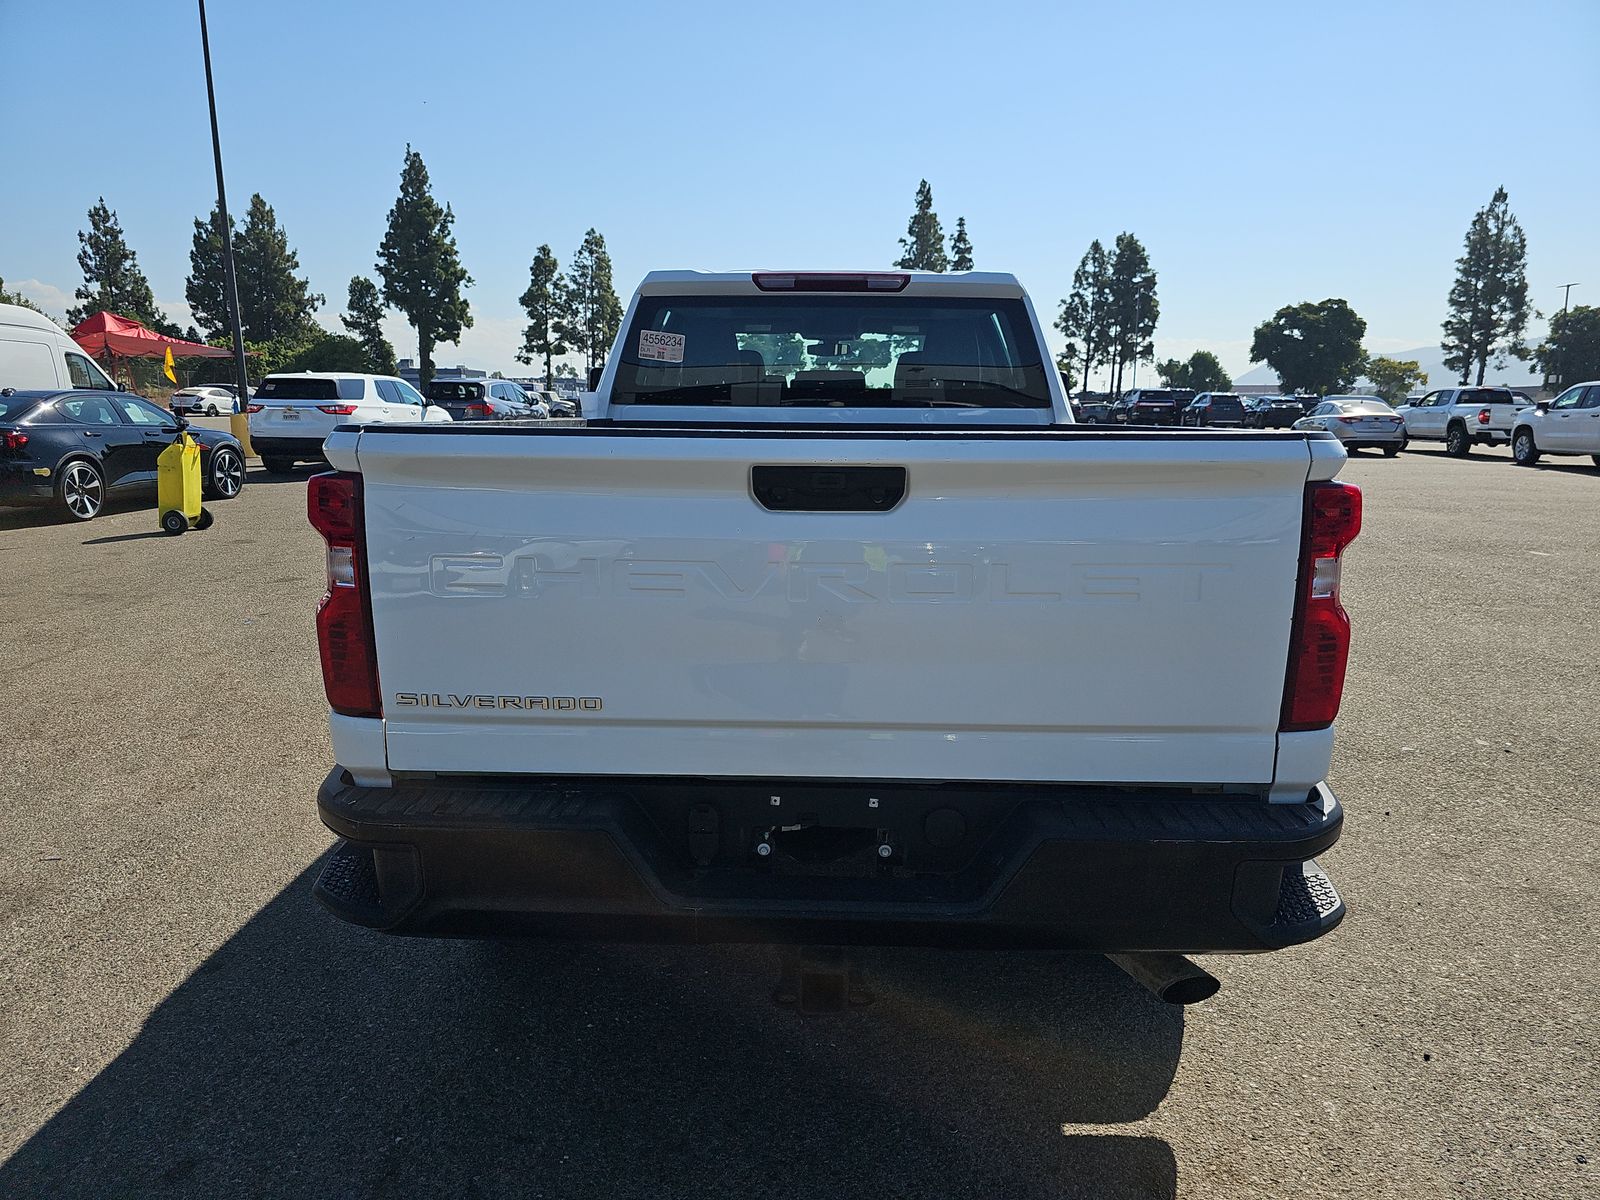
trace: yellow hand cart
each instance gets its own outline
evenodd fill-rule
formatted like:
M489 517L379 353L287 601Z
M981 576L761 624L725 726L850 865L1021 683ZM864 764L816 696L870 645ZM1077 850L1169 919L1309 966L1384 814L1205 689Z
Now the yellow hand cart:
M179 535L191 528L202 530L209 528L214 520L212 513L202 505L202 493L199 443L184 429L180 429L177 439L157 457L157 505L161 530L166 534Z

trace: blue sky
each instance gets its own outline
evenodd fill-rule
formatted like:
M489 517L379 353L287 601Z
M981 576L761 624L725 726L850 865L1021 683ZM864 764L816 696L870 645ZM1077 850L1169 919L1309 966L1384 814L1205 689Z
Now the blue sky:
M1378 353L1434 344L1465 225L1502 182L1528 234L1533 301L1548 313L1574 280L1573 302L1600 303L1600 161L1592 82L1600 52L1600 2L1140 4L805 3L558 4L213 0L209 12L231 206L237 215L257 190L274 206L334 327L352 273L370 274L408 140L424 154L437 196L452 203L478 327L436 357L515 373L528 261L548 241L564 266L590 225L606 235L623 298L647 269L890 265L923 176L948 231L965 215L981 268L1016 272L1050 321L1089 240L1131 229L1145 241L1159 275L1158 357L1209 347L1237 374L1247 369L1250 330L1282 304L1342 295L1368 320L1368 348ZM98 194L116 209L160 301L181 323L192 221L215 201L195 7L179 0L143 7L131 22L126 5L0 0L0 74L7 98L0 126L0 276L59 313L79 280L76 233ZM393 330L402 356L415 350L398 317Z

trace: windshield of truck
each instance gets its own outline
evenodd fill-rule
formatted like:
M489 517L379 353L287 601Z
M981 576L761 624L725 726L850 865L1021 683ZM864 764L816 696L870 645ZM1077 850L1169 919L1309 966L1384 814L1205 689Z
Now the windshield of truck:
M1515 396L1507 389L1476 388L1462 390L1458 403L1465 405L1512 404L1517 403Z
M612 400L614 404L758 406L1049 408L1045 368L1022 301L971 297L647 296L640 299L633 323L622 338Z

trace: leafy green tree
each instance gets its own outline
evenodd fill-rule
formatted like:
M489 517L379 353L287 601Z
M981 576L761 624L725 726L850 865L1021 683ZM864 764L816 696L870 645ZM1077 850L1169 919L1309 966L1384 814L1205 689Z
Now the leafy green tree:
M1483 385L1489 362L1502 369L1510 357L1525 359L1529 353L1522 339L1530 313L1526 276L1526 237L1516 217L1509 211L1508 194L1504 186L1497 188L1489 205L1476 213L1467 231L1463 256L1457 259L1457 275L1448 295L1448 315L1443 325L1444 365L1460 374L1460 383L1468 384L1475 364L1477 385Z
M185 285L185 296L196 322L208 338L223 336L229 332L224 251L219 209L215 205L207 221L195 217L190 256L191 270ZM237 231L232 229L233 236L237 238Z
M1378 356L1367 361L1362 372L1381 399L1392 405L1403 401L1414 388L1426 386L1428 376L1416 360L1399 360Z
M345 335L323 332L311 335L299 351L290 355L278 369L297 371L334 371L367 372L371 370L369 348L359 339ZM388 374L393 372L372 372Z
M135 252L129 247L115 211L109 210L102 196L88 211L89 229L78 233L80 245L78 260L85 282L74 291L75 298L83 302L68 310L67 323L70 328L97 312L106 311L137 320L149 327L169 336L175 336L179 330L156 305L150 284L138 264Z
M296 253L290 248L285 231L278 225L273 208L258 193L253 195L243 224L234 241L236 277L239 299L241 324L246 341L269 341L316 328L312 314L325 298L309 292L309 282L295 275L300 267Z
M591 227L571 262L567 276L557 284L559 318L554 327L556 336L573 351L583 355L588 369L604 367L607 355L617 335L623 313L622 306L613 288L612 264L602 235Z
M531 364L543 359L546 385L553 379L553 357L568 353L568 348L557 331L561 316L557 286L560 279L558 263L549 245L545 244L538 247L530 267L530 285L518 299L531 321L524 331L523 347L516 356L519 362Z
M1057 356L1055 361L1064 391L1069 397L1073 395L1077 387L1075 374L1077 354L1077 347L1069 343L1067 347Z
M1086 386L1091 372L1106 362L1111 338L1110 321L1110 262L1102 244L1097 238L1091 244L1074 272L1071 294L1060 302L1061 310L1054 324L1071 342L1077 359L1082 365L1082 378Z
M944 237L939 220L933 209L931 187L924 178L917 189L914 212L908 223L907 236L898 240L903 252L895 266L900 269L943 272L949 269L949 262L944 246Z
M1534 353L1540 371L1554 383L1564 387L1580 381L1600 379L1600 307L1579 306L1552 315L1548 336Z
M1210 351L1196 350L1186 362L1171 358L1157 365L1156 369L1164 385L1175 388L1191 389L1197 392L1224 392L1232 389L1232 380L1222 366L1219 359Z
M438 342L458 343L463 330L473 324L469 303L461 292L474 281L461 264L452 231L455 216L448 205L440 206L433 196L423 158L407 144L399 195L388 216L388 227L379 248L376 269L383 282L384 300L405 315L418 334L421 384L425 388L434 375L433 349Z
M1151 268L1146 250L1138 238L1129 232L1118 234L1110 262L1109 299L1107 312L1109 335L1108 345L1112 375L1112 391L1121 394L1124 367L1149 358L1154 354L1153 332L1159 317L1159 303L1156 293L1156 274Z
M959 217L956 228L950 243L950 259L949 270L957 272L974 270L973 249L967 230L964 217Z
M1367 324L1344 300L1331 298L1318 303L1307 302L1293 306L1285 306L1255 329L1251 351L1251 362L1266 362L1278 376L1282 386L1290 391L1324 395L1348 389L1360 375L1366 360L1361 346Z
M396 370L396 357L394 348L383 333L382 322L385 308L377 286L368 278L358 275L352 277L348 286L346 312L339 318L349 334L356 338L363 347L367 365L363 370L377 374L393 375Z
M5 290L4 280L0 277L0 303L18 305L43 314L44 310L32 301L17 292Z

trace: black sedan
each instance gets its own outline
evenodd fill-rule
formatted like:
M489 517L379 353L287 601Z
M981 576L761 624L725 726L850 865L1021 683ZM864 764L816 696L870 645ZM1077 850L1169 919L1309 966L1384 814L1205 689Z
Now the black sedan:
M0 390L0 505L53 505L66 518L86 521L98 515L110 497L155 489L157 456L173 443L183 423L171 413L131 393L87 390L27 391ZM238 495L244 483L245 461L240 442L227 432L190 427L190 433L200 445L203 488L207 499L230 499Z

